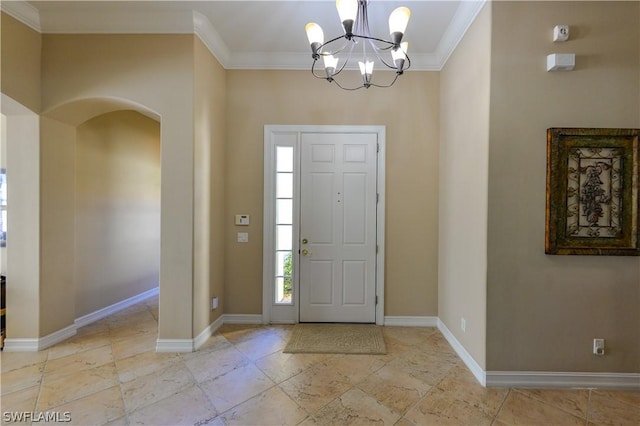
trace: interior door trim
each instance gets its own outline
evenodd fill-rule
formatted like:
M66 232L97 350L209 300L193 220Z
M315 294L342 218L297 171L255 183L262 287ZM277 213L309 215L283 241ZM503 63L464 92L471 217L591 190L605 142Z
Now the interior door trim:
M274 248L275 234L274 218L275 206L275 170L275 163L274 154L277 143L276 137L286 135L294 147L295 162L299 165L301 134L306 133L376 133L378 142L377 173L376 177L378 200L376 208L376 240L377 244L376 265L376 293L375 320L377 325L384 325L384 309L385 225L385 199L386 131L385 126L312 125L264 125L264 184L263 219L263 299L262 320L263 324L276 323L295 323L299 322L298 307L298 293L299 279L294 271L294 298L293 309L282 308L282 305L274 306L273 281L275 266ZM300 217L299 202L294 204L294 217ZM299 236L294 232L294 253L297 249ZM299 182L299 168L294 172L298 177L293 180Z

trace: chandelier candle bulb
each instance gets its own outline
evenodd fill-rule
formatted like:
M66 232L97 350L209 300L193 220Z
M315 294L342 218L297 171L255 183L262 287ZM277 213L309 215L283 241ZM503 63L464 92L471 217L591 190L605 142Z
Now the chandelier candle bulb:
M322 28L318 24L314 23L308 23L305 28L309 42L311 46L314 57L318 54L318 51L324 42L324 34Z
M408 42L402 42L399 47L392 49L391 54L398 71L398 73L402 74L405 60L407 56L408 46Z
M358 8L358 0L336 0L336 7L346 35L350 38L353 33L353 27L357 16Z
M397 7L391 14L389 18L389 28L391 37L393 42L396 46L399 45L406 30L407 25L411 14L410 10L406 7Z

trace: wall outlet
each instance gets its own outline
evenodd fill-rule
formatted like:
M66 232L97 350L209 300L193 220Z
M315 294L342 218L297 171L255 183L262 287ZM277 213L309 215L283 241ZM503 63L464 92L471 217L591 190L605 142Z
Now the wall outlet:
M213 310L217 309L219 305L219 301L218 297L213 297L211 300L211 310Z
M461 319L461 324L460 326L462 331L465 332L466 332L466 320L463 316Z
M593 339L593 354L596 355L601 356L605 354L605 339L602 339L597 338Z

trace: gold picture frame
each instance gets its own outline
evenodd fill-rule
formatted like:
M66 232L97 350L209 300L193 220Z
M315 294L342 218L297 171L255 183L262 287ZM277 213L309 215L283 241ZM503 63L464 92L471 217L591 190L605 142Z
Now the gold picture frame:
M640 129L582 128L549 128L547 132L547 163L545 253L557 255L625 255L640 256L640 235L639 231L640 213L639 183Z

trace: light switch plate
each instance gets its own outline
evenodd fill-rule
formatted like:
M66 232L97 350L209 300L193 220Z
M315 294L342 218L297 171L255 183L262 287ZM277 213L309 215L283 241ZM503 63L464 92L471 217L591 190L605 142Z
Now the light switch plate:
M238 232L237 235L237 242L242 243L247 243L249 240L249 234L245 232Z

